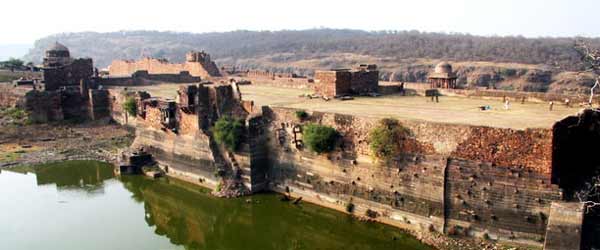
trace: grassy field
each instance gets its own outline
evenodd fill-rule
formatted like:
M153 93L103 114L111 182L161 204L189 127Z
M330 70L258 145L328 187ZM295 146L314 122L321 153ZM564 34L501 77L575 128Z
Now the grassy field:
M419 120L448 123L478 125L496 127L520 129L531 128L551 128L555 122L569 115L575 114L581 109L577 107L568 108L562 105L556 104L553 111L548 111L548 104L542 103L528 103L522 104L518 101L512 101L509 110L505 110L501 100L489 100L474 98L452 97L440 97L440 103L431 102L430 98L418 96L403 96L395 95L376 97L358 97L353 100L345 101L334 100L326 101L319 99L309 99L298 96L312 91L306 90L250 85L242 85L241 90L244 100L254 100L256 105L266 105L304 109L310 111L330 112L380 118L391 117L402 119ZM158 86L137 87L148 91L154 96L160 96L172 98L176 97L176 90L179 85L156 85ZM491 106L492 110L482 111L478 108L485 105Z

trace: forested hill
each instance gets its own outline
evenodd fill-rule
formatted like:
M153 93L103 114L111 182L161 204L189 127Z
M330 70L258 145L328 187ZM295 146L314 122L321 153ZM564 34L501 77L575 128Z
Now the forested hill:
M99 67L105 67L114 59L135 59L145 56L165 58L175 62L182 61L186 52L190 50L206 50L216 59L226 63L234 63L239 59L259 58L264 56L283 55L280 59L293 61L324 58L334 53L349 53L396 60L416 58L437 59L456 61L477 61L508 62L534 64L544 64L555 67L560 66L564 69L575 70L579 65L579 57L573 49L574 38L487 37L459 34L426 33L414 31L370 32L355 30L314 29L297 31L239 31L219 33L205 33L201 34L147 31L131 31L104 33L88 32L60 34L43 38L35 42L35 46L23 59L40 63L44 49L57 40L70 48L74 57L91 57ZM600 38L586 40L595 47L600 47Z

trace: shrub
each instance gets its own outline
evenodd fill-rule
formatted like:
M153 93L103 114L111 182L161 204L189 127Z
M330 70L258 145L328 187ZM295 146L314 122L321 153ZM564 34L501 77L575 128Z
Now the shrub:
M123 104L123 110L125 110L130 116L134 116L134 118L137 114L137 102L135 98L133 97L128 97L124 103Z
M219 143L223 145L228 149L232 151L237 150L243 139L244 125L242 121L230 118L231 117L221 117L215 124L215 125L212 129L214 136L215 140Z
M374 218L378 217L379 213L378 215L378 212L375 211L370 209L367 209L365 213L366 216L370 218Z
M352 202L348 202L350 203L347 203L346 207L346 211L349 213L353 213L355 208L355 206Z
M295 115L298 120L303 120L307 118L308 118L308 113L306 111L302 110L299 110L295 112Z
M387 119L382 119L376 127L372 129L369 135L370 141L370 148L374 156L377 158L386 160L401 152L401 148L399 143L402 138L409 134L409 130L400 125L400 123L395 119L389 118L385 118Z
M303 139L308 148L314 152L319 153L330 152L334 150L336 142L338 135L337 131L332 127L315 124L309 124L304 127Z
M14 120L20 120L26 117L27 115L27 114L23 109L17 108L10 108L4 111L5 115L9 117Z

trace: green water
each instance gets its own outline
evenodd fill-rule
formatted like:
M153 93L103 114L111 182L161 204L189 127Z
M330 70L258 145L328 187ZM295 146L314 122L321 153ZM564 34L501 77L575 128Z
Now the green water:
M0 249L20 250L25 249L57 250L118 249L128 250L207 249L213 250L224 249L264 250L273 249L394 249L413 250L432 249L396 229L385 225L359 222L342 213L305 203L297 205L279 201L279 196L275 194L259 194L251 197L252 203L247 202L248 197L236 199L223 199L211 197L206 189L171 179L153 181L140 176L127 176L115 178L109 165L96 162L77 161L1 171L0 176Z

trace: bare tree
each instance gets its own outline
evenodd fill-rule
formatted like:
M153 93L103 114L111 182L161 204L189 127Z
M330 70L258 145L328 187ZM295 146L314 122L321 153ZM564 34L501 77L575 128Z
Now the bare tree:
M595 84L591 87L590 92L589 105L591 106L593 102L594 93L595 89L600 86L600 51L597 49L591 48L589 45L582 41L577 41L575 44L575 49L580 55L582 60L587 68L586 71L592 72L596 74L596 79Z
M581 202L585 204L586 214L596 207L600 207L600 176L596 176L589 182L585 183L583 188L579 191L574 194L579 200Z

